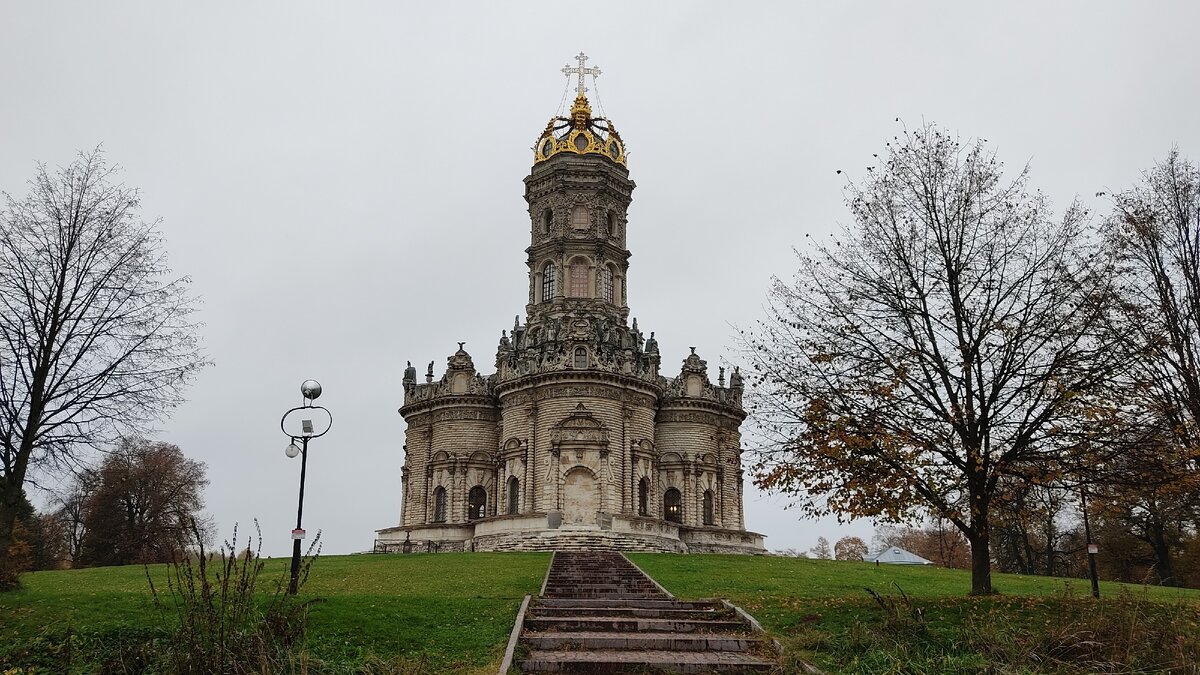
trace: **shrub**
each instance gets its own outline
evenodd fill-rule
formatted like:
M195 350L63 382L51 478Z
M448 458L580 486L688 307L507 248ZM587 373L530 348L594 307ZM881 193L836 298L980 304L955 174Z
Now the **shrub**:
M158 590L147 567L147 574L155 604L166 618L173 613L178 620L178 626L167 640L161 657L167 670L175 673L200 675L275 672L290 659L290 651L304 638L308 608L315 600L302 600L286 592L289 578L286 572L269 590L261 591L259 585L264 563L260 555L262 534L255 521L257 537L249 537L243 553L237 553L237 531L215 552L205 552L202 534L194 524L191 528L191 539L180 550L195 547L197 554L182 556L169 566L166 592ZM312 566L319 555L319 532L302 560L299 588L305 584Z

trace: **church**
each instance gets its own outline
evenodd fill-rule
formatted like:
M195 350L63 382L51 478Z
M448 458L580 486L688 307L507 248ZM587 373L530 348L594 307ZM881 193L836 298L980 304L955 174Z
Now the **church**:
M664 365L654 332L644 335L627 304L627 212L635 185L629 176L625 144L610 120L593 115L583 77L600 74L581 53L564 72L579 78L569 116L552 118L535 144L532 169L524 181L530 224L528 295L525 316L500 334L492 375L481 374L461 342L439 378L430 362L422 383L410 362L403 377L404 402L399 411L406 425L399 525L378 530L375 551L475 551L612 549L672 552L765 553L762 535L745 530L740 427L744 419L742 377L735 367L727 378L721 367L714 384L706 361L692 349L677 370Z

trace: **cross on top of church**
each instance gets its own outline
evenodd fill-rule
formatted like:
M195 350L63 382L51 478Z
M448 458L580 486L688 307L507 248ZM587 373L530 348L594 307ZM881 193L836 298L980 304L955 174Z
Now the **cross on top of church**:
M579 64L573 67L569 65L563 67L562 72L569 77L573 74L578 76L577 87L577 94L582 97L587 90L584 81L586 75L598 76L602 71L598 68L589 68L584 66L588 58L582 51L575 58Z

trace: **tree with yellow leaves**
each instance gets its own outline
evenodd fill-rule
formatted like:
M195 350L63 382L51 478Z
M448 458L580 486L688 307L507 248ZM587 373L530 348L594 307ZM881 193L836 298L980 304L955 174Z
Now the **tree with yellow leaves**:
M753 372L752 412L766 440L759 449L754 479L761 488L787 494L807 513L898 522L927 515L949 519L970 542L972 556L972 594L992 593L989 546L992 503L1000 480L1008 476L1052 478L1076 425L1076 399L1109 376L1115 356L1096 327L1109 292L1109 266L1088 234L1086 213L1075 204L1055 218L1045 197L1028 189L1028 168L1006 180L1000 163L982 141L964 144L931 124L898 137L860 183L848 186L847 202L854 221L837 238L799 252L799 269L791 283L777 280L771 292L769 316L745 336L745 345Z

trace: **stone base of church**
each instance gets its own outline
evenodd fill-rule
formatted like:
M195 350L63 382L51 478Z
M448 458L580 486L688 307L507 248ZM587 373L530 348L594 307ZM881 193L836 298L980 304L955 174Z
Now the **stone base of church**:
M688 552L695 553L765 554L764 537L760 534L749 531L712 528L681 528L680 537L687 547Z
M679 553L711 553L766 554L763 535L754 532L706 527L687 527L655 518L599 513L595 524L563 524L560 512L493 517L460 524L396 527L379 530L374 552L522 551L616 550Z

